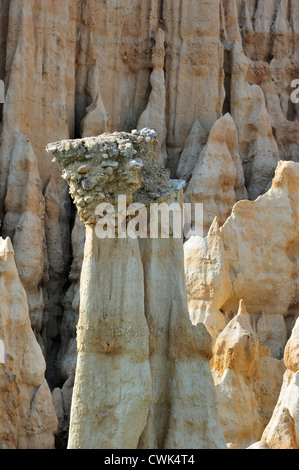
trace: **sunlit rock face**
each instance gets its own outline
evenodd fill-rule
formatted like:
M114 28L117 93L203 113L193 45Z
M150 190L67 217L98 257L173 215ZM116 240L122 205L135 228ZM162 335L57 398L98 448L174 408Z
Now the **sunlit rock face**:
M9 238L4 239L0 238L0 291L1 305L0 328L0 408L1 412L0 429L0 449L53 449L55 435L57 428L57 419L49 388L44 376L45 370L45 361L40 347L31 328L26 294L19 277L16 267L12 245Z
M176 239L171 233L167 239L148 237L139 240L131 237L120 238L120 226L115 237L101 239L97 235L97 204L104 201L117 205L118 196L128 196L127 206L133 201L149 205L152 200L182 205L182 182L168 179L168 171L158 165L157 132L145 128L130 134L122 133L104 134L98 137L50 144L46 147L64 167L63 176L67 181L81 219L86 224L86 236L80 286L80 311L77 333L78 354L70 419L69 448L125 448L226 448L219 422L215 391L209 364L211 353L210 337L204 325L193 326L188 315L184 272L182 226L180 237Z
M68 426L76 360L76 326L79 314L80 280L85 234L85 228L69 195L69 186L61 176L61 168L44 149L49 142L75 140L122 131L129 135L132 129L156 128L159 164L170 170L171 177L187 181L182 197L204 204L204 239L191 247L207 259L194 271L202 274L202 287L193 289L189 302L190 317L204 322L214 340L237 312L244 287L249 317L262 345L270 349L272 357L280 361L298 314L298 298L296 284L297 245L291 241L286 250L287 259L281 257L284 284L276 276L272 253L257 247L269 245L263 234L271 220L269 214L281 209L282 215L272 233L288 219L282 213L294 210L289 206L265 206L266 214L259 218L260 232L243 230L242 238L256 236L256 257L253 263L237 250L245 250L245 244L238 239L227 248L218 233L229 219L236 202L246 199L253 201L270 190L278 160L298 162L299 106L290 99L293 79L299 79L299 13L297 0L125 0L120 2L99 0L66 0L62 2L26 0L2 0L0 24L0 79L5 82L5 103L0 105L0 229L2 237L10 236L19 276L26 293L31 326L46 359L46 377L51 389L60 423L55 445L65 447L68 436ZM93 195L81 194L80 212L88 215ZM96 189L103 184L104 192L112 183L107 181L118 171L111 167ZM150 178L150 201L158 200L159 189ZM266 256L269 260L267 268L259 265ZM249 297L250 284L257 300ZM252 206L242 205L244 213ZM168 275L174 276L175 265ZM269 310L263 308L269 299ZM74 182L77 191L81 183Z

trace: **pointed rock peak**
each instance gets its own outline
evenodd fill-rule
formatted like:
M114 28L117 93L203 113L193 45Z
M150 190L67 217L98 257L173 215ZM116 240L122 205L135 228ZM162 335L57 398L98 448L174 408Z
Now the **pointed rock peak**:
M291 28L289 23L288 20L288 0L281 0L280 3L277 13L277 16L275 21L271 29L273 33L277 35L284 34L291 32Z
M272 181L272 185L270 191L274 189L281 188L287 188L289 192L298 192L298 183L299 171L298 164L294 162L290 161L279 161L276 168L274 177Z
M253 336L252 337L257 339L257 335L252 328L250 321L250 317L247 311L246 306L244 299L240 299L239 304L237 315L227 324L231 326L229 327L233 330L237 323L241 329L240 329L238 334L243 335L244 331L249 333Z
M215 216L211 225L208 233L208 237L211 237L216 235L219 236L220 231L220 227L219 220L217 216Z
M96 58L97 56L94 44L93 36L92 31L89 31L88 42L88 49L87 54L88 52L87 61L88 65L91 66L95 64L96 62Z
M243 30L246 34L247 33L253 32L253 27L250 14L248 8L247 1L245 0L243 0Z
M57 186L54 178L51 176L44 193L44 197L46 202L47 212L49 207L50 201L55 201L58 206L60 202L60 201L57 189Z
M164 40L165 42L165 35L164 31L160 28L158 28L155 39L155 45L152 52L152 67L155 68L163 68L164 66L165 52Z
M0 253L10 253L14 254L14 252L12 244L10 238L8 237L4 239L1 236L0 238Z
M50 178L46 187L45 191L45 195L51 194L57 192L57 186L55 180L51 175Z
M239 304L238 315L239 315L243 314L248 315L245 302L243 299L240 299Z
M157 31L155 39L155 49L156 47L160 48L159 47L164 49L165 32L160 28L158 28Z
M234 120L230 114L226 112L226 114L215 121L210 132L208 140L209 142L215 140L222 141L222 142L233 139L233 133L236 140L237 138L237 129Z
M225 16L226 24L226 30L228 38L230 42L234 41L236 39L241 40L240 33L240 31L238 21L238 12L235 0L226 0L223 5L224 7Z
M221 39L225 41L229 40L228 39L226 31L225 18L223 2L223 0L220 3L220 17L221 35Z

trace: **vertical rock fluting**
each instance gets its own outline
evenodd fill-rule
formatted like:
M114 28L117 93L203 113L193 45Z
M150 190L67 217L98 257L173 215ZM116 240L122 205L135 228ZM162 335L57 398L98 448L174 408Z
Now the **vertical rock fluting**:
M164 67L165 55L165 48L164 44L165 38L165 33L160 27L157 31L155 39L155 46L153 49L151 62L153 68L150 79L152 89L146 109L143 112L138 120L137 127L140 130L145 127L154 127L159 130L157 138L159 146L159 156L161 165L166 166L167 162L166 139L166 132L167 134L165 113L166 111L166 93Z
M57 315L62 313L61 305L56 304L61 301L52 285L59 284L59 291L63 290L71 252L69 237L70 227L70 201L65 182L61 181L59 165L53 165L45 150L45 146L53 132L60 138L73 136L74 128L74 116L75 40L75 27L78 7L76 2L38 2L34 0L5 2L5 14L7 22L5 30L0 28L2 57L6 60L1 64L6 93L2 116L0 152L0 207L1 229L4 234L13 232L12 239L19 273L27 294L32 325L47 360L47 364L52 371L51 381L56 383L52 351L48 357L48 352L57 342L59 335L52 341L58 330L57 323ZM53 246L47 247L47 242L54 233L59 234L63 249L62 255L63 267L57 271L57 255L48 257L48 253L53 252ZM49 191L55 186L54 198L58 201L59 214L53 214ZM44 196L50 178L52 180L47 192L48 204L48 216ZM45 237L45 224L50 221L52 235L48 232ZM44 207L40 210L39 197ZM17 202L19 208L12 207ZM47 346L47 336L49 332L49 341ZM25 189L25 181L29 185Z
M194 121L198 118L205 131L209 132L213 124L221 115L225 95L224 88L224 77L223 62L224 50L220 40L220 27L219 0L203 1L192 0L188 2L177 0L163 2L162 20L165 26L167 44L165 66L167 72L166 77L167 99L167 137L168 165L174 175L176 170L180 155L184 147L184 142L191 130Z
M203 204L203 229L204 235L206 235L216 215L221 225L225 222L230 213L233 206L239 199L247 199L247 194L241 160L238 151L238 140L237 129L231 116L227 113L225 116L216 121L212 128L206 145L199 156L192 175L191 179L185 192L185 201ZM219 155L221 155L221 165L219 165Z
M155 132L149 130L144 133L128 134L124 133L104 134L96 138L60 142L46 147L65 168L63 175L68 182L80 216L86 226L86 237L80 289L80 314L77 329L78 356L71 412L69 448L220 448L225 446L217 415L217 403L209 363L211 355L210 337L203 325L193 326L189 319L185 286L182 237L165 239L153 238L140 239L120 236L124 227L118 213L116 238L100 239L97 232L96 206L104 201L117 205L119 195L127 195L127 203L143 203L147 206L153 201L182 204L182 182L168 179L168 172L157 164Z
M218 337L214 348L213 367L212 371L219 405L219 412L221 424L227 444L232 448L246 448L260 438L265 427L268 423L277 400L281 384L281 378L285 368L283 362L271 357L269 349L261 346L257 333L253 329L243 300L241 299L238 313L228 324ZM263 399L263 395L267 395L267 400Z
M189 308L192 321L204 321L215 342L213 362L214 376L219 404L219 412L226 440L235 446L246 446L252 444L255 439L260 439L262 431L269 421L275 405L275 399L283 377L282 360L287 340L299 313L297 300L298 296L298 211L299 205L297 187L299 164L294 162L280 162L276 170L271 189L255 201L239 201L233 208L231 215L221 228L215 220L206 238L193 237L185 243L186 276ZM260 344L256 351L266 348L268 352L263 354L253 353L254 367L247 370L250 365L239 367L233 359L245 355L247 337L252 339L251 344ZM235 317L240 299L244 299L247 309L246 322L241 325L244 331L235 336L240 328L240 319L245 320L245 316ZM247 418L241 402L249 394L251 398L251 418ZM233 361L225 367L226 358Z
M0 328L0 337L2 348L2 352L0 360L0 410L1 414L0 425L0 448L5 449L54 449L54 437L57 427L57 420L54 408L52 403L50 390L44 377L45 367L44 357L31 328L25 291L20 281L14 258L14 252L9 237L4 240L0 237L0 293L1 305Z
M299 312L297 307L298 289L298 263L296 254L298 250L298 211L299 205L296 180L298 176L299 166L296 162L280 162L276 170L271 189L255 201L242 200L236 203L230 216L219 230L211 229L206 239L198 240L193 237L185 243L187 291L192 309L196 308L195 299L198 305L206 304L206 309L218 307L228 322L234 316L240 299L244 299L248 313L252 315L263 345L269 347L277 359L282 358L286 340L286 330L290 321L293 325ZM191 249L193 244L199 247L197 253L193 258ZM281 319L280 326L281 334L277 338L277 324ZM265 321L265 316L273 316L273 321ZM214 254L215 247L219 254L216 258ZM196 274L203 273L204 279ZM275 315L282 317L279 321ZM210 289L212 295L208 295Z
M14 249L16 263L21 281L26 291L32 328L42 345L41 333L44 302L41 286L44 269L44 253L45 241L44 226L45 204L37 164L37 160L28 137L16 132L9 167L9 171L6 184L5 215L3 222L3 235L11 238Z
M71 286L64 284L70 268L72 254L76 265L82 254L82 244L70 240L71 206L66 183L60 179L60 165L53 165L43 148L50 140L94 135L108 130L135 128L144 110L149 111L158 89L159 103L166 139L167 165L175 175L189 182L214 124L228 111L233 117L238 131L238 152L242 159L249 198L253 199L267 190L272 178L278 152L281 160L298 160L298 106L290 100L292 80L299 77L299 12L297 0L143 0L126 0L121 2L68 0L64 2L45 0L2 0L0 24L0 78L5 81L5 105L0 104L0 207L1 231L9 227L21 278L26 288L33 328L47 358L48 378L53 386L59 386L67 379L63 394L66 401L64 412L68 414L73 379L69 367L74 368L75 358L74 322L77 317L79 297L78 266L71 270L69 279ZM286 318L278 314L258 313L257 328L260 341L269 347L274 357L281 357L297 313L297 294L295 288ZM45 200L45 220L38 205L28 212L13 176L12 162L17 156L20 163L30 145L36 160L29 170L41 180L39 193ZM223 326L222 299L230 295L230 281L226 292L219 295L212 287L218 268L211 278L202 278L202 288L206 285L207 298L195 295L192 310L219 333ZM216 191L217 201L225 198L225 210L220 211L219 222L221 226L229 211L229 205L234 203L233 186L226 186L225 195ZM152 67L158 29L164 38L164 66ZM297 257L297 244L292 242L286 249L289 260ZM215 172L207 172L208 178L199 179L210 191L216 187L208 181ZM213 236L214 227L203 249L211 242L217 252L218 239ZM294 285L294 274L284 276L286 286ZM218 147L215 156L221 169L222 151ZM24 149L17 134L29 139ZM250 269L246 270L247 284L253 282ZM17 199L21 205L17 212L12 206ZM34 231L35 243L26 251ZM28 173L22 170L23 177L16 177L24 182ZM203 271L208 268L210 260L207 255ZM233 42L240 44L237 56ZM236 301L229 314L236 312ZM217 298L213 306L208 297ZM195 195L201 189L195 184ZM36 259L42 262L34 269ZM62 239L55 245L56 236ZM224 106L224 83L226 95ZM56 355L61 343L56 364Z
M264 431L260 441L249 447L253 449L299 449L299 359L299 321L298 318L293 329L292 334L286 346L284 356L284 361L287 368L284 374L283 381L279 397L269 424Z
M231 87L230 86L231 102L231 113L236 125L238 131L239 145L239 151L243 163L246 185L249 199L255 199L269 189L279 157L279 153L277 144L272 133L271 122L266 108L265 99L261 88L257 85L249 85L246 78L249 66L249 62L242 49L241 43L236 40L233 45L232 54Z

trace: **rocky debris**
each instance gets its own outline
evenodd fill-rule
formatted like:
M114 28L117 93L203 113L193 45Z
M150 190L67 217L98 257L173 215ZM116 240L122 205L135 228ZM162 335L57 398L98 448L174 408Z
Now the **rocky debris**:
M0 423L0 448L5 449L54 449L54 438L57 427L57 420L51 397L50 391L44 376L45 370L45 360L31 327L25 290L21 284L14 258L14 251L9 237L5 239L0 238L0 288L1 302L0 335L2 347L0 366L0 382L1 386L0 403L1 418Z

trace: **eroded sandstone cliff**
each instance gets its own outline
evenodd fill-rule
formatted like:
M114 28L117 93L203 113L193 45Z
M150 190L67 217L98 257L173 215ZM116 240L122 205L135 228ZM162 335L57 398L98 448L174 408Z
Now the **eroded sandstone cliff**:
M297 251L297 175L299 124L299 106L290 100L292 79L299 78L299 8L296 0L65 0L1 0L0 33L0 79L5 82L5 104L0 106L1 133L0 146L0 204L1 236L11 238L19 277L26 294L31 325L46 361L46 378L51 389L59 422L57 446L66 446L76 362L76 325L78 321L80 278L85 232L69 194L66 182L61 177L61 168L44 149L49 142L93 136L106 132L139 130L146 126L155 128L158 135L160 163L170 169L171 177L185 179L184 201L204 203L204 238L187 241L185 252L189 312L192 322L203 322L212 335L213 343L239 347L239 337L217 339L237 316L239 300L244 299L253 331L260 348L268 348L265 354L256 356L257 366L246 386L254 407L260 406L257 430L262 434L274 408L274 391L268 398L267 385L252 386L251 377L262 376L268 362L278 364L275 391L282 381L282 359L298 314ZM140 244L149 278L155 278L156 261L148 258L148 252L163 256L164 251L145 242ZM241 447L262 437L244 430L240 434L236 430L228 432L227 442ZM150 283L144 285L148 305L160 305L161 300ZM217 361L211 360L211 368L225 361L217 349ZM165 275L166 286L170 285L173 272L171 268ZM232 369L240 385L243 379L235 365ZM224 378L219 366L216 390ZM221 411L227 398L218 393ZM242 424L241 410L232 409ZM240 397L242 385L234 391Z

